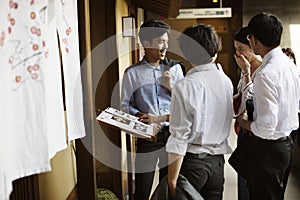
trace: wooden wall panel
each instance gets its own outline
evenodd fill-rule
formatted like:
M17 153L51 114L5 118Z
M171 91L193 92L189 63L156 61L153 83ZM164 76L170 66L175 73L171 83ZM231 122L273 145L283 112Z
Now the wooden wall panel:
M36 175L31 175L33 176L29 176L22 178L18 179L14 181L13 182L13 191L10 196L10 200L39 200L39 193L38 176Z
M176 18L178 14L179 9L181 5L182 0L155 0L157 1L149 0L135 0L134 2L137 7L140 7L146 10L162 16L168 18Z

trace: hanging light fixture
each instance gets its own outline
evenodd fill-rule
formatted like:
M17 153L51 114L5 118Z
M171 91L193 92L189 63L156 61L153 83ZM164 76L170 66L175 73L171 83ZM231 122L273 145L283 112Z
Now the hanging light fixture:
M219 1L219 0L212 0L213 3L218 3ZM223 4L222 6L222 0L220 0L220 4L220 8L222 8Z

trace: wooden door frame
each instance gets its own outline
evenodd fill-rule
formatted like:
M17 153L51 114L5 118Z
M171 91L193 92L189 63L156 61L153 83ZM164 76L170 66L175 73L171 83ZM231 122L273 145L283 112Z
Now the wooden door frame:
M91 54L93 48L94 48L103 41L116 33L116 22L114 12L115 14L115 1L95 0L78 0L78 7L79 33L80 52L81 64L85 60L86 66L81 68L84 102L84 112L86 135L84 138L76 140L76 152L78 200L96 199L96 190L97 186L96 175L95 140L95 126L99 126L96 120L97 108L110 105L109 99L115 84L118 80L118 67L115 67L118 61L113 62L108 68L103 76L106 81L108 76L110 79L110 83L103 82L105 89L103 94L103 99L97 99L93 93L93 88L99 87L94 83L93 76L94 71L98 66L93 66ZM121 181L121 172L110 168L112 174L110 187L106 188L111 190L122 200ZM115 136L109 139L119 146L121 138L116 134L111 134ZM107 182L104 179L103 182Z

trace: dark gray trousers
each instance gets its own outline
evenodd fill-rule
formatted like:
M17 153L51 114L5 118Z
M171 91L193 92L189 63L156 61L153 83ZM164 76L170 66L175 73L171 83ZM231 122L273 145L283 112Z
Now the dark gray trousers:
M197 154L193 154L187 153L183 161L180 173L187 178L187 179L201 195L205 200L222 200L223 196L224 182L224 155L211 155L207 154L204 158L200 158L203 156L198 156Z

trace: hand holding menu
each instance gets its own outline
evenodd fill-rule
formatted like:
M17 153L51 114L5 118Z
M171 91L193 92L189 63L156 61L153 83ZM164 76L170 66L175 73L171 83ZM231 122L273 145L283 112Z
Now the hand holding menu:
M150 139L154 139L155 136L162 126L159 124L146 124L142 122L140 122L138 117L129 114L119 110L109 107L103 111L97 116L97 120L106 124L111 125L121 130L140 138Z

